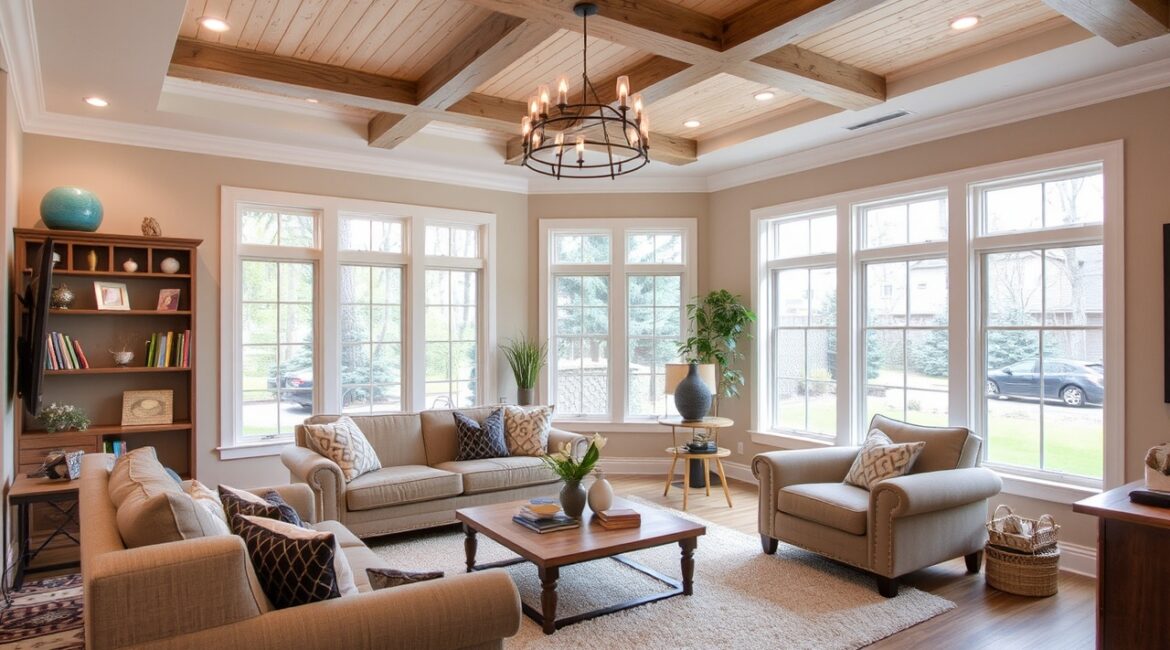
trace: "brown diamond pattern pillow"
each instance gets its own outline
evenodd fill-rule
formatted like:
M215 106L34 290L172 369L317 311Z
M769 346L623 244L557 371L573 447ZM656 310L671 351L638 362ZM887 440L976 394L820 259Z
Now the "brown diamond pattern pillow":
M280 609L340 597L341 590L334 560L336 549L333 533L313 531L270 519L235 514L232 522L245 543L259 583L274 607Z
M856 458L845 479L845 483L869 490L880 481L890 478L901 476L908 473L925 446L925 442L902 443L896 444L885 434L877 429L872 429L869 434Z
M360 475L380 469L381 465L376 453L360 429L349 416L342 416L330 424L304 424L308 448L333 461L340 467L346 482L351 481Z

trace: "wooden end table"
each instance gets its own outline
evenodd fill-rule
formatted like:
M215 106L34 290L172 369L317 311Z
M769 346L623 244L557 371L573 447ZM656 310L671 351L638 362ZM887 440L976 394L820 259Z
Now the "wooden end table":
M721 459L730 456L730 449L718 447L716 452L696 453L689 452L686 447L669 447L665 451L673 456L670 470L667 475L664 492L664 496L668 495L677 462L681 459L693 463L697 462L701 464L704 477L709 473L709 460L715 460L718 473L729 508L733 506ZM682 485L683 495L683 512L688 509L689 482L684 480ZM710 481L705 481L706 496L710 496Z
M686 486L705 489L708 497L710 493L710 484L709 463L705 461L713 457L723 458L730 455L730 451L719 447L719 430L733 426L735 421L722 417L706 417L701 420L692 421L683 419L679 416L657 418L658 424L671 427L672 437L672 446L666 450L672 457L672 465L667 477L666 497L678 460L683 457L674 451L686 454L687 470L681 486L684 491L684 511L686 507L687 495ZM680 428L690 430L692 439L697 431L704 430L713 438L718 452L692 453L679 443L678 432ZM717 460L717 465L727 499L730 507L732 507L721 462Z
M657 509L642 507L620 498L615 498L613 507L636 509L641 515L641 527L625 529L606 529L593 519L592 513L587 507L582 515L580 528L541 534L513 522L512 518L527 501L488 505L456 510L456 518L464 525L467 572L530 562L537 567L542 586L541 611L522 602L523 612L541 625L545 634L552 634L561 627L682 594L693 595L694 554L699 536L705 534L704 526ZM561 619L556 618L559 571L561 567L602 558L612 558L669 586L669 590ZM680 545L682 579L681 583L619 554L675 543ZM516 553L520 558L487 564L476 564L477 534L482 534Z
M18 555L14 578L14 590L21 590L25 575L35 557L54 539L62 535L80 546L80 541L66 527L78 521L78 481L31 478L19 474L15 479L9 493L9 504L17 506L18 544ZM30 504L41 503L49 505L63 516L63 521L34 549L30 549ZM37 567L36 571L50 571L80 566L80 561ZM61 505L71 502L68 506Z

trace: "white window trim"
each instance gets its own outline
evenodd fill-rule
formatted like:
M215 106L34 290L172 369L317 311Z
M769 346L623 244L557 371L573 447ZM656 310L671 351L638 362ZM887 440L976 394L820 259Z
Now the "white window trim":
M697 241L697 220L693 218L614 218L610 219L539 219L538 284L539 340L548 341L553 330L552 319L556 316L550 308L551 274L551 237L555 234L575 233L588 234L608 234L610 238L610 262L606 264L557 265L557 272L609 275L610 280L609 335L609 397L610 413L606 417L554 419L554 425L567 430L625 432L666 430L655 423L657 416L639 417L627 416L627 350L624 344L626 327L626 275L633 274L678 273L682 275L681 337L685 336L685 306L697 293L698 246ZM657 232L683 232L683 264L631 264L626 262L626 235ZM553 393L552 362L542 371L538 391L539 400L548 403ZM550 357L557 353L550 342ZM614 345L617 340L623 341L622 345Z
M216 448L222 460L277 455L294 440L289 436L273 440L253 441L242 439L236 429L242 414L242 396L238 382L242 371L240 354L242 315L238 289L240 256L245 249L262 251L264 247L244 246L239 243L237 204L269 205L314 210L320 214L317 232L320 250L284 249L281 257L303 256L317 261L318 269L315 291L315 358L332 361L340 358L340 333L333 322L320 316L339 312L340 265L345 262L403 266L402 308L404 313L402 339L403 409L418 411L425 408L425 311L422 307L426 268L456 268L480 270L479 295L480 341L477 363L477 401L483 405L496 392L496 215L482 212L246 188L221 186L220 349L220 445ZM389 216L404 222L404 253L338 251L339 214L354 213ZM424 256L425 225L438 223L480 226L480 259ZM341 413L340 372L323 361L315 364L315 413Z
M1110 395L1104 410L1103 475L1101 490L1124 484L1125 332L1124 291L1124 148L1121 140L1073 149L751 210L750 260L752 279L752 303L761 317L755 325L755 352L752 356L750 374L755 384L750 430L753 442L784 448L802 448L825 445L825 438L797 431L772 431L767 429L767 386L768 276L766 227L772 219L835 208L838 218L838 378L848 378L849 386L860 386L855 340L861 325L857 312L860 260L872 254L884 257L898 252L899 246L860 251L860 229L855 227L852 206L886 198L918 194L945 187L948 195L948 240L923 245L939 245L947 256L950 291L949 337L951 341L978 341L978 251L975 243L976 226L970 218L969 185L1097 161L1103 165L1105 224L1068 227L1069 241L1104 236L1105 379ZM981 368L979 344L950 347L950 424L980 427L982 383L969 370ZM1046 477L1024 476L1000 470L1005 492L1068 504L1100 489L1061 482ZM857 390L838 391L838 445L849 445L865 426L863 406L858 403ZM983 239L1011 237L1021 244L1054 239L1052 228L1046 232L1028 231L987 236Z

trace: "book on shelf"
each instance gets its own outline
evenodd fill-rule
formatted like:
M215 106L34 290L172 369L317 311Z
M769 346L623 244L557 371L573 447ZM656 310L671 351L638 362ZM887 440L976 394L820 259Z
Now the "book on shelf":
M543 513L532 510L529 506L522 506L517 515L520 516L531 521L537 521L554 519L559 516L564 517L563 511L557 510L556 512L548 513Z
M541 534L558 531L579 528L580 524L579 520L559 514L551 518L532 521L525 518L519 515L512 516L514 522L529 529Z
M641 516L639 512L635 510L626 508L612 508L595 513L598 521L602 526L608 529L631 528L639 527L641 522Z
M190 367L190 346L191 330L186 330L179 332L172 331L152 333L145 343L146 347L146 366L151 367L157 367L161 368L172 367L186 368Z
M89 364L79 341L74 340L68 335L57 332L49 332L46 336L46 369L53 370L73 370L89 368Z
M121 440L105 440L103 443L103 452L106 453L113 454L117 458L125 454L127 450L125 441Z
M73 344L76 355L81 365L81 368L86 369L90 368L90 365L86 357L82 347L80 341L74 339Z

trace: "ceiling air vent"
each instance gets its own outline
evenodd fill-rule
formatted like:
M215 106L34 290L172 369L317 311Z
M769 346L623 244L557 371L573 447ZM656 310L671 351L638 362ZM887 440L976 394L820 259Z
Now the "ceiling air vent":
M844 127L848 130L858 130L866 128L905 116L911 114L907 111L903 110L900 110L859 123Z

